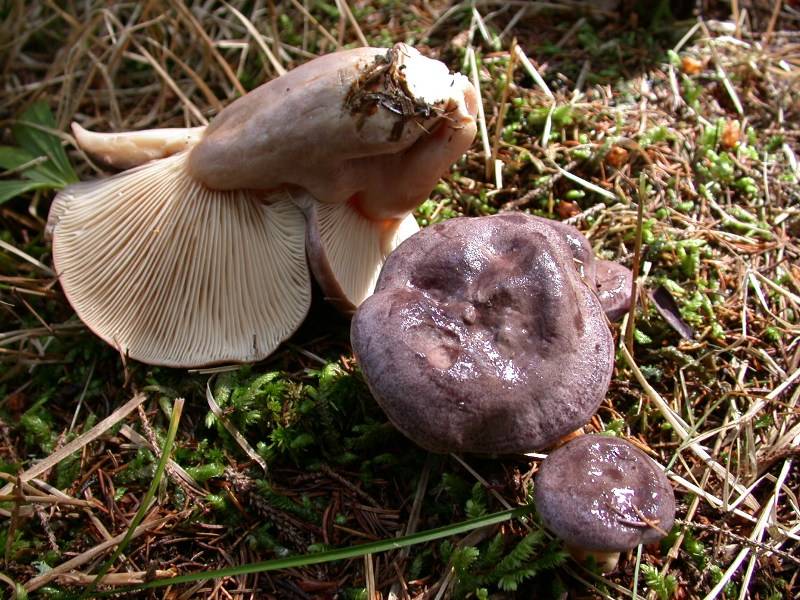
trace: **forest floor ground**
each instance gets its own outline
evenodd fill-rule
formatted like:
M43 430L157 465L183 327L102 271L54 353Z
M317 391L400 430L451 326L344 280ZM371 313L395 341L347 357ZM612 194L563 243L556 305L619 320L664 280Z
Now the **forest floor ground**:
M9 2L0 7L0 125L0 476L6 482L0 500L0 596L67 598L98 594L89 585L107 567L100 593L195 573L195 580L126 594L130 597L188 598L626 598L787 598L800 596L800 457L800 165L800 14L795 3L705 2L702 18L676 21L668 14L598 14L577 3L412 0L272 2ZM639 301L627 320L613 328L620 347L609 393L585 431L626 437L666 467L677 498L677 525L662 542L624 555L615 571L604 576L571 560L533 516L504 516L486 526L496 513L528 503L542 455L493 457L426 454L397 432L375 404L352 357L346 320L317 297L304 327L262 363L207 372L152 367L122 358L80 324L56 282L43 229L54 190L75 180L108 176L77 149L67 127L72 120L102 132L200 124L247 90L314 56L365 42L378 47L404 40L479 81L486 129L415 213L422 227L448 218L518 210L570 222L587 235L597 255L639 267ZM358 552L357 546L444 527L446 536L387 551ZM667 324L651 294L659 288L674 297ZM239 565L287 558L279 570L236 571ZM340 560L314 564L314 554L338 549ZM162 460L164 446L172 443L171 462Z

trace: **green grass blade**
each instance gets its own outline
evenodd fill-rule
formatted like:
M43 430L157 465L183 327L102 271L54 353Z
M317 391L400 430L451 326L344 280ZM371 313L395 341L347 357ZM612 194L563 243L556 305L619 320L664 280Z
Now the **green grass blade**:
M126 535L117 547L113 554L103 566L95 579L82 594L81 598L91 598L97 586L113 564L127 547L135 530L144 518L149 506L157 491L169 460L181 415L184 403L184 399L180 398L175 400L166 437L160 458L151 484L137 512L131 522Z
M632 597L637 599L638 591L638 583L640 570L641 566L642 550L642 546L640 543L637 547L636 557L633 576L632 589Z
M59 189L65 186L64 178L54 167L51 160L44 156L39 157L19 147L5 146L0 146L0 168L20 175L25 178L35 182L45 184L49 187Z
M65 186L64 177L59 172L48 157L32 154L23 148L8 146L0 146L0 169L16 172L28 179L41 183L47 183L51 187L59 189Z
M47 189L53 187L51 183L47 182L37 181L9 180L0 180L0 205L15 197L27 192L39 189Z
M21 148L10 146L0 146L0 168L8 170L16 169L36 159L36 155L29 152Z
M501 523L511 519L526 516L534 510L531 505L494 513L454 524L405 536L316 553L246 564L222 569L193 573L152 581L142 585L123 589L119 589L103 594L108 595L180 584L197 582L203 580L244 575L305 566L359 557L370 554L394 550L417 544L421 544L464 533L480 528Z
M36 102L29 109L25 111L17 122L12 128L13 135L18 144L29 153L35 156L47 156L50 160L52 170L59 178L63 185L76 182L78 179L70 163L59 137L48 130L55 131L57 126L54 117L47 104L43 102Z

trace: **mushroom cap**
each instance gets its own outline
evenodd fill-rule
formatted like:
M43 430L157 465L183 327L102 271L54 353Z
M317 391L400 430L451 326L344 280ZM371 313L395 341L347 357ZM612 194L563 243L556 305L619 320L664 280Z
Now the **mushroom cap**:
M60 191L51 208L46 232L52 236L53 262L63 290L79 317L92 331L124 355L150 364L185 367L258 360L269 354L301 325L311 301L310 277L305 255L304 216L287 195L266 205L261 195L245 190L220 192L208 189L186 175L186 152L140 166L104 180L75 184Z
M561 232L544 220L517 213L486 217L453 219L427 228L405 241L389 256L379 277L375 293L360 306L352 322L351 341L370 389L395 426L425 449L440 452L512 453L542 448L590 420L607 390L613 368L613 340L598 299L577 271L571 247Z
M628 268L613 261L601 260L596 261L595 275L598 297L610 321L616 321L620 319L630 310L632 299L631 293L632 289L632 273Z
M563 222L539 217L530 217L541 221L559 232L564 238L571 250L576 268L583 279L588 282L596 282L596 260L590 244L588 240L578 229L573 226Z
M673 526L675 509L674 493L661 467L633 444L623 439L598 435L585 435L574 439L551 453L542 463L537 475L534 493L537 510L546 526L569 545L587 550L600 551L622 551L659 540Z
M318 202L308 194L293 195L295 203L303 209L307 221L306 246L309 265L326 299L344 313L352 313L373 291L385 259L400 243L418 231L419 227L413 215L409 214L403 219L376 222L365 217L348 204L326 204Z
M596 259L587 238L573 226L559 221L547 220L548 224L560 232L565 238L572 250L576 265L584 279L595 284L598 298L609 321L615 321L621 319L630 308L631 303L632 273L628 268L616 262Z

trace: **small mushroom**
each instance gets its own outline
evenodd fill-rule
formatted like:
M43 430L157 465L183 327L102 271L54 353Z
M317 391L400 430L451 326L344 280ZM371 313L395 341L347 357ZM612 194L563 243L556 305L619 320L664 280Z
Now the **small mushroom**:
M632 298L632 272L624 266L612 261L596 260L595 278L599 299L609 320L616 321L622 318L630 309Z
M658 541L673 527L675 507L674 493L661 467L634 445L623 439L598 435L584 435L576 438L552 452L542 463L537 475L534 493L537 510L544 524L563 541L576 559L583 561L592 556L603 572L611 572L616 566L620 552Z
M613 339L592 282L587 281L574 254L580 253L589 270L594 264L586 239L568 240L564 226L516 212L487 217L453 219L427 228L403 242L387 259L373 295L358 308L350 328L352 345L370 389L395 426L419 445L434 452L523 453L547 446L590 420L605 395L613 368Z
M105 180L77 184L62 191L53 202L46 231L52 236L53 260L64 292L81 319L93 331L124 354L147 363L172 366L196 366L233 361L253 361L267 356L300 325L309 307L311 290L307 259L326 294L347 309L358 305L371 291L385 256L418 227L409 213L427 196L440 176L469 146L475 134L476 94L466 79L402 43L390 49L362 48L321 56L258 88L226 107L208 127L106 135L75 128L76 140L90 154L109 164L132 168Z
M631 302L632 280L632 273L628 268L616 262L605 260L597 260L587 239L574 227L562 222L551 220L545 220L549 225L559 231L564 237L571 248L576 265L581 275L587 282L591 282L595 285L598 298L609 320L616 321L622 318L630 308Z

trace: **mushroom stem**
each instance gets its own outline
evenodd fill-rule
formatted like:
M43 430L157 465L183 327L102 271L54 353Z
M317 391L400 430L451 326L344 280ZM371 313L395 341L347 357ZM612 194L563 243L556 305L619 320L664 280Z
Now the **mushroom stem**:
M602 574L607 574L615 570L619 561L620 555L620 551L607 551L591 550L570 545L566 545L566 548L572 557L579 563L584 564L592 560Z
M88 130L76 123L72 123L72 131L78 145L84 152L105 165L119 169L126 169L138 166L156 159L165 158L194 146L200 139L205 129L203 126L191 128L166 128L120 133L99 133Z
M356 201L358 211L371 220L402 219L427 197L441 175L469 147L476 132L475 116L476 92L464 76L450 73L444 64L426 57L403 43L391 49L361 48L319 57L243 96L224 109L207 129L200 143L190 151L188 167L191 175L211 189L273 190L277 188L299 187L310 193L317 201L332 204Z
M447 170L469 147L477 131L477 125L474 117L476 102L474 88L463 78L456 77L454 81L453 94L464 99L456 103L451 101L440 122L426 135L421 136L413 145L402 153L375 157L374 164L364 164L359 176L364 186L358 208L366 217L375 220L397 219L405 216L423 201ZM387 190L392 190L393 194L387 194Z

